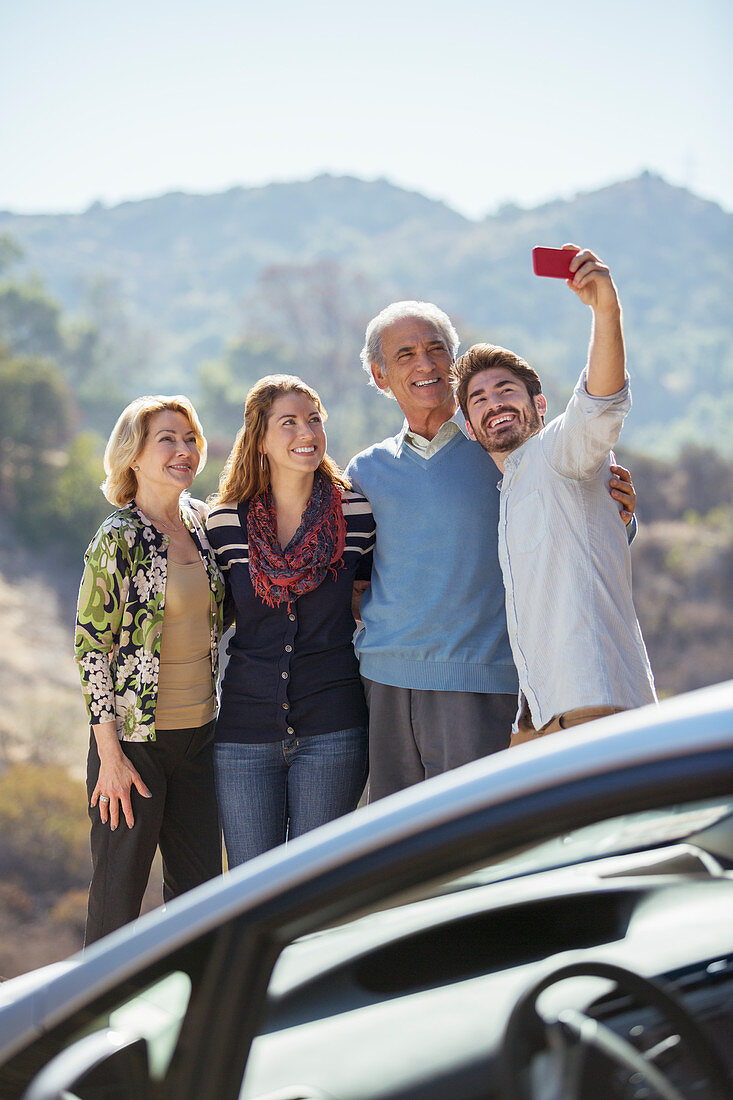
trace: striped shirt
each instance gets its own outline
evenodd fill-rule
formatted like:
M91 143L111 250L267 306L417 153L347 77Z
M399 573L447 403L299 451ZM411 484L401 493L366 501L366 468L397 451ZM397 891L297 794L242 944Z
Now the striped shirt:
M248 502L216 506L207 520L207 535L227 584L227 590L234 607L236 627L228 648L229 658L222 686L222 700L215 737L218 742L264 743L367 725L367 713L352 641L355 625L351 610L351 596L354 579L369 579L376 528L368 501L357 492L341 492L346 528L344 556L335 576L329 571L319 587L288 604L270 608L255 595L250 575L247 533Z

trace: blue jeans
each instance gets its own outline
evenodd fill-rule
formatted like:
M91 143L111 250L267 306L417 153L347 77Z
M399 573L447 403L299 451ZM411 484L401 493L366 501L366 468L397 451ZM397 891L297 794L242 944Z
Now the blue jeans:
M306 737L296 737L277 742L253 744L221 742L214 746L216 787L229 867L234 866L355 809L365 785L368 766L368 736L366 728L359 727Z

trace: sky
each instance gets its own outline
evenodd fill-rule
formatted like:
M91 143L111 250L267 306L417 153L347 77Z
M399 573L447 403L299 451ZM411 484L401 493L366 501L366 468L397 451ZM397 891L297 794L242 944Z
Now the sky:
M0 0L0 209L19 213L81 211L97 200L109 205L177 190L204 193L331 174L389 181L441 200L470 217L480 217L509 202L528 207L652 171L733 211L732 71L733 5L730 0L501 0L369 0L125 0Z

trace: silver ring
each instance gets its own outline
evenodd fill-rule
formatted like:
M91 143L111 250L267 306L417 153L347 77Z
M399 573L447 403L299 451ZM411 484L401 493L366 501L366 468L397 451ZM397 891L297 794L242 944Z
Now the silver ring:
M110 799L109 796L105 795L100 795L99 800L100 803L109 803Z

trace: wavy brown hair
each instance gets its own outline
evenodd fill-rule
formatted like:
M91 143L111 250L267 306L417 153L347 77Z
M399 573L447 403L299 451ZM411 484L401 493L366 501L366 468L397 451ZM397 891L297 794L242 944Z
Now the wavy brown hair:
M317 392L296 376L279 374L264 376L252 387L245 402L244 419L221 474L217 493L208 499L210 504L235 504L251 499L266 488L270 481L269 463L266 455L262 463L260 447L266 432L272 405L278 397L291 393L301 393L314 403L325 421L327 413ZM325 454L318 468L331 483L344 490L351 490L351 484L330 456Z
M467 401L469 384L474 376L488 369L501 368L512 374L521 380L532 398L542 393L541 381L536 371L520 356L500 346L486 343L472 345L457 361L453 371L453 376L456 387L456 396L464 416L468 419Z
M153 415L161 411L170 410L183 414L188 421L195 436L200 459L197 473L201 472L205 464L207 455L207 445L200 420L191 401L185 396L146 395L133 400L122 412L111 433L104 454L104 469L107 476L100 487L109 502L117 507L123 507L134 499L137 489L137 479L132 467L145 445L150 421Z

